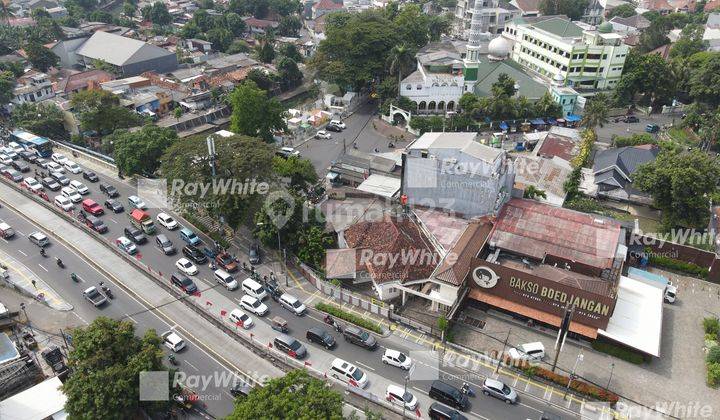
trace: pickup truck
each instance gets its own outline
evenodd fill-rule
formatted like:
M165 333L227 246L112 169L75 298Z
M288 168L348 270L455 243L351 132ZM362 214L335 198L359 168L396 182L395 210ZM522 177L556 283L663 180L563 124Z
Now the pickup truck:
M136 228L141 229L145 233L149 235L156 233L156 228L154 224L150 215L146 212L140 209L135 209L130 212L128 216L131 222Z
M99 292L95 286L91 286L83 292L84 298L92 303L95 307L99 307L106 303L107 301L106 297Z

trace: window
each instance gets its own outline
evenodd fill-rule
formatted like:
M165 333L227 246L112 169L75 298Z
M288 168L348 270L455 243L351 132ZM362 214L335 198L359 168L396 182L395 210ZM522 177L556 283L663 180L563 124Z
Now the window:
M406 84L406 89L409 90L413 89L412 88L412 87L409 83L407 86Z
M422 85L420 84L419 83L416 87L417 90L421 90L422 89Z
M603 60L607 59L607 54L603 54L602 57Z

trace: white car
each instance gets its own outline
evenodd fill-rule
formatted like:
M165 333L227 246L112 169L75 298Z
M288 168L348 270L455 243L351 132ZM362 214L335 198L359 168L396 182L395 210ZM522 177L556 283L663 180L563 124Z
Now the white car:
M664 301L668 303L672 303L676 302L677 288L672 282L668 281L668 283L666 286L664 294Z
M75 189L78 193L82 195L89 194L89 189L81 182L76 180L72 180L69 185L70 187Z
M26 177L23 182L26 187L33 192L37 193L38 192L43 190L43 188L41 184L35 178L31 177Z
M533 342L529 343L522 344L516 348L509 348L508 355L513 359L525 360L534 361L539 361L543 359L545 355L545 350L544 345L540 342Z
M396 350L390 349L386 349L381 359L383 363L397 367L398 367L404 370L409 370L412 365L412 359L401 352Z
M173 230L178 228L179 226L178 222L172 217L169 215L165 213L159 213L156 218L159 224L170 230Z
M418 400L413 394L401 387L397 385L392 384L388 386L386 392L386 400L394 404L400 405L400 406L404 405L406 409L411 410L415 410L418 404Z
M167 331L161 335L163 340L163 344L173 352L178 352L187 346L184 341L178 334L173 331Z
M340 120L331 120L329 123L329 125L333 125L338 127L344 130L345 128L346 130L346 124Z
M73 203L66 197L62 195L59 195L54 198L54 201L55 205L65 211L69 211L73 209L74 207Z
M10 142L8 145L12 150L19 154L25 150L21 145L15 142Z
M50 171L48 172L55 172L63 174L65 173L65 169L59 164L55 162L49 162L46 164L46 168Z
M67 161L67 157L65 155L58 153L54 153L51 158L53 162L54 162L61 165L64 164L65 161Z
M68 186L61 188L61 194L66 197L71 201L74 203L77 203L83 200L81 196L74 188Z
M244 295L240 300L241 306L253 313L259 316L264 316L268 311L268 307L259 300L254 297L248 295Z
M0 164L7 165L11 165L13 161L10 157L4 154L0 154Z
M248 316L245 312L240 309L234 309L230 312L229 317L230 321L237 325L241 325L244 329L248 329L252 327L253 323L252 318Z
M321 130L317 132L315 136L318 139L330 139L331 137L330 133L324 130Z
M69 160L66 160L63 164L64 167L69 171L74 174L78 174L82 172L82 168L74 162Z
M194 275L198 274L198 268L191 262L186 258L181 258L175 264L178 269L188 275Z
M134 195L132 195L128 197L128 203L134 208L144 210L147 208L146 204L138 197Z
M5 155L12 160L13 160L17 159L18 155L17 154L13 149L8 147L3 147L5 148L0 149L1 152Z
M298 157L300 156L300 152L295 149L291 147L282 147L280 150L280 154L287 158L294 156Z
M305 313L306 309L305 305L297 298L287 293L283 293L280 297L278 302L284 307L299 317Z

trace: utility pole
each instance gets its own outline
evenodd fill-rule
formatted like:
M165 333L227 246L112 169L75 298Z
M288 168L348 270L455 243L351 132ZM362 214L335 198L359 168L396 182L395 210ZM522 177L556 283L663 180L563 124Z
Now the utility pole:
M509 329L505 341L504 339L503 348L501 354L499 355L499 359L496 368L495 373L498 373L501 365L504 358L504 353L508 343L511 332L511 329Z
M610 374L606 388L607 391L609 391L609 388L612 378L615 364L613 363L611 363L611 369Z
M555 372L556 367L559 355L561 350L564 344L570 325L572 317L574 310L574 305L567 304L565 310L565 311L556 340L555 347L555 353L552 368L552 372Z
M584 356L581 349L579 354L578 355L569 379L563 399L566 399L572 382L576 375L576 369L577 371L578 364L582 362L584 358Z

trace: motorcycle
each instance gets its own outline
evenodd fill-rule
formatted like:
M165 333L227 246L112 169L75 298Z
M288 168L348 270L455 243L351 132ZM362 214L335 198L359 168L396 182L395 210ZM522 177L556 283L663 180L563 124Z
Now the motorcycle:
M169 362L174 366L177 366L178 364L178 363L174 355L172 354L171 353L168 357Z
M79 278L78 277L75 273L71 273L70 278L71 276L71 279L75 282L79 282Z
M110 299L112 299L114 298L113 294L109 288L109 287L102 285L101 288L102 292Z
M61 259L59 258L56 259L56 264L61 268L65 268L65 266Z
M474 391L467 382L462 383L461 392L469 397L475 397L475 393Z
M44 248L41 248L40 251L40 255L44 257L48 257L47 256L46 252Z
M329 315L324 315L326 316L322 319L326 324L330 325L338 332L342 332L342 330L339 324Z

